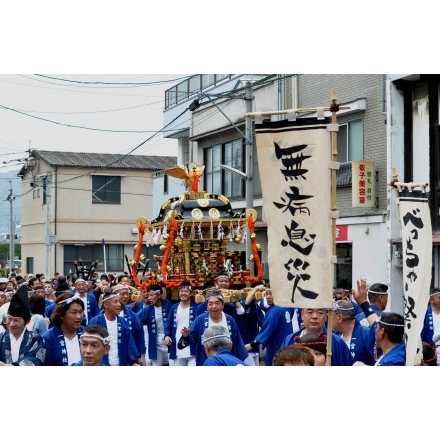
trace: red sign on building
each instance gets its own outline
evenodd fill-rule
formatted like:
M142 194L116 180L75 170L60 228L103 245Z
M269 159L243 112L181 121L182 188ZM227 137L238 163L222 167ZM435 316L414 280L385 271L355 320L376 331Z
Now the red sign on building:
M348 239L348 225L336 225L336 241L347 241Z

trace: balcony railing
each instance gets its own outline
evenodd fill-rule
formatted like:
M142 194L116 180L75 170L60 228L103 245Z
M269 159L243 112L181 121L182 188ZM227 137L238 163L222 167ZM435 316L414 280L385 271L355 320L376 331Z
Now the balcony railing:
M184 81L165 91L165 109L172 107L192 98L202 91L212 87L231 78L234 74L199 74L190 77Z

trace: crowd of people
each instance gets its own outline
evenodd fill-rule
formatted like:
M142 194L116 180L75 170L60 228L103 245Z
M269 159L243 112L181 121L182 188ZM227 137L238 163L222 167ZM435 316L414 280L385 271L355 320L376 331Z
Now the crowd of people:
M381 283L368 284L361 278L354 289L346 283L333 288L333 309L280 307L276 305L269 283L258 282L242 294L231 288L229 276L223 273L205 284L196 302L193 287L189 281L181 282L175 298L161 283L149 284L144 288L137 288L128 274L112 275L95 273L88 279L80 274L65 276L57 274L46 280L44 274L12 275L0 279L0 366L304 366L405 366L405 328L403 315L386 310L388 299L388 286ZM436 366L440 364L440 289L432 289L420 341L421 365ZM329 312L333 313L329 332Z

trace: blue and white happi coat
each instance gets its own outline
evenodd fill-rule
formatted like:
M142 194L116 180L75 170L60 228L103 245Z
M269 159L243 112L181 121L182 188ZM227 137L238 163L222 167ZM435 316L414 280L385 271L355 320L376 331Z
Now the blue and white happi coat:
M43 334L43 338L45 343L46 351L46 356L45 360L44 365L49 366L68 366L73 364L73 362L69 362L66 345L63 332L59 326L53 326ZM76 337L79 346L80 340L81 334L84 328L83 326L80 326L77 331Z
M17 366L43 366L46 355L46 351L43 338L39 335L34 335L32 331L25 329L22 341L20 347L18 360L14 362L12 361L10 333L7 331L0 335L0 361Z

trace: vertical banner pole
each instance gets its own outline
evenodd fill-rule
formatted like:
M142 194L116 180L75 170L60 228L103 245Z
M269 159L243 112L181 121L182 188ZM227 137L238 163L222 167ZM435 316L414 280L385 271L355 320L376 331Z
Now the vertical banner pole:
M332 166L331 173L331 208L332 214L331 218L332 240L333 258L336 259L336 215L337 211L336 194L336 185L337 169ZM327 349L326 366L331 366L332 348L332 339L333 317L333 311L331 307L328 312ZM331 159L333 163L337 163L338 159L337 131L333 129L331 132L332 158ZM333 89L332 93L330 110L332 113L332 125L337 125L337 112L339 109L337 102L336 93ZM335 261L332 266L335 268ZM334 277L334 270L333 275Z

